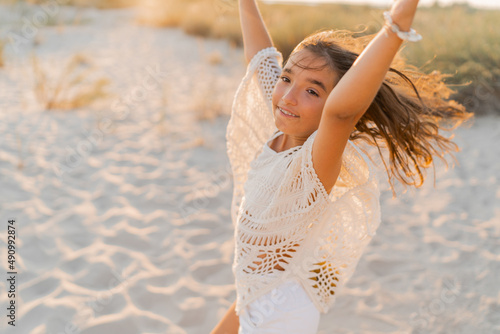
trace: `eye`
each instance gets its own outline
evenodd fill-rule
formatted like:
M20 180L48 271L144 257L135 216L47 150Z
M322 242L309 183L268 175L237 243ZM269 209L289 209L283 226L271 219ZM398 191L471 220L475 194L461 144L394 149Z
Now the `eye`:
M319 96L314 90L310 89L309 88L308 92L313 95L319 97Z
M280 79L285 82L290 82L290 79L289 78L285 76L281 76L281 78Z

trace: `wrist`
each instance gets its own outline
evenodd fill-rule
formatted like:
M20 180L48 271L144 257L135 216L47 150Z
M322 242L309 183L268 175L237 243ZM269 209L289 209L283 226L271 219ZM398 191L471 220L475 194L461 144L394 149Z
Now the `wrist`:
M397 25L402 32L408 32L411 28L413 17L403 17L394 15L391 11L390 16L392 19L393 24Z
M401 31L405 32L410 30L413 22L414 17L416 13L419 0L396 0L390 11L390 14L394 23L399 27Z
M392 14L388 12L384 12L385 23L384 27L387 35L388 31L389 31L397 35L401 40L405 40L413 42L421 41L422 36L418 34L414 29L410 28L413 15L406 26L405 24L405 28L403 28L396 23L393 19Z

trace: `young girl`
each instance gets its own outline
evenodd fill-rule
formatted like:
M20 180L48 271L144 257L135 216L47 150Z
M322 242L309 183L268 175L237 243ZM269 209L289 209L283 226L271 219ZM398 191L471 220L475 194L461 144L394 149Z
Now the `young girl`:
M411 27L419 0L398 0L385 15L386 23L359 56L349 46L356 44L349 34L327 31L311 35L298 45L282 69L281 55L274 47L254 0L240 0L240 14L246 59L249 63L247 72L236 94L227 131L228 152L234 176L232 211L236 246L233 268L238 298L212 333L258 334L267 333L316 333L321 313L326 313L333 303L336 295L351 276L364 248L374 235L380 221L379 192L372 163L356 145L362 138L379 148L384 146L390 160L385 165L390 179L395 177L404 184L419 186L423 181L422 170L432 164L433 156L441 156L457 147L438 132L443 121L456 125L470 116L459 104L445 101L446 92L438 75L428 76L413 72L414 83L408 76L390 66L403 40L417 41L421 38Z

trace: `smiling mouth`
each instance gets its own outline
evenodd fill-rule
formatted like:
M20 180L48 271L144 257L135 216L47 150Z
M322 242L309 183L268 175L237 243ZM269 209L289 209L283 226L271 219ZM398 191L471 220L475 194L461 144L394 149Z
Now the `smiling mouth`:
M299 116L296 115L291 113L284 110L278 106L277 108L279 109L281 113L287 116L296 117L298 118Z

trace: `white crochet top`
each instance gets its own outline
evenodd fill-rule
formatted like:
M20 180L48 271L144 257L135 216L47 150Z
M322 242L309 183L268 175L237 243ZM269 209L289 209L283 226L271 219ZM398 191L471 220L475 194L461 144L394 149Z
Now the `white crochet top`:
M371 162L350 140L344 151L341 171L338 180L329 195L326 191L313 168L311 151L316 132L311 135L304 144L278 153L268 146L270 141L282 134L277 129L273 120L271 97L274 86L281 73L282 55L272 46L262 50L254 56L237 91L226 133L228 154L234 176L234 189L231 210L232 221L235 226L235 255L233 267L237 292L236 314L249 303L272 290L286 279L293 277L299 281L320 312L326 313L333 303L336 295L352 274L364 249L375 233L380 221L379 190Z

